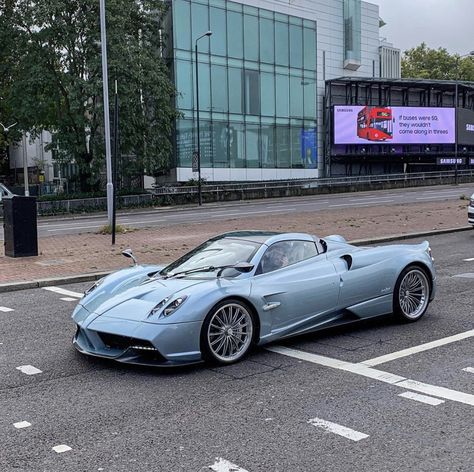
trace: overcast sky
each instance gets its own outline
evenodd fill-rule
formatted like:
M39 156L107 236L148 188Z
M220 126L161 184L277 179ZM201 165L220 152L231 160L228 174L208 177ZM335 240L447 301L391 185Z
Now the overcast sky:
M424 42L431 48L445 47L450 53L466 54L474 49L474 0L366 0L367 2L379 5L380 17L388 24L379 30L381 37L385 37L403 52Z

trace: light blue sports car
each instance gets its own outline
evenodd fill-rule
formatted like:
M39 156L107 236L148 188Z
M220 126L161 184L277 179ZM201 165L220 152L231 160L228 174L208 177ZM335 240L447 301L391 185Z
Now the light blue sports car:
M221 364L228 364L241 360L254 345L262 345L276 340L346 323L393 313L405 321L416 321L422 317L435 293L435 272L428 242L412 245L393 245L377 247L358 247L348 244L343 237L335 235L324 238L298 233L279 233L264 231L238 231L213 237L166 267L145 265L138 265L130 249L123 253L134 260L134 266L116 272L98 281L87 291L72 315L78 329L73 341L76 348L83 353L128 363L151 365L181 365L205 360Z

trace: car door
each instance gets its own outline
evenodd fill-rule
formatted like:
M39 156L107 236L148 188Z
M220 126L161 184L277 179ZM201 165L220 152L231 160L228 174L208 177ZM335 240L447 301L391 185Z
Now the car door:
M307 320L318 315L323 315L333 310L336 305L339 293L339 277L332 262L328 261L325 254L320 254L296 262L276 270L255 276L252 285L252 298L260 300L264 311L269 313L272 333L280 331L297 324L302 324Z

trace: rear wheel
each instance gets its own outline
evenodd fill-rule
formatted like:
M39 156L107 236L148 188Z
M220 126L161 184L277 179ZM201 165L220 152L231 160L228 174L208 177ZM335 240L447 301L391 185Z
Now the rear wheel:
M394 296L394 313L402 320L410 322L416 321L422 317L425 313L429 303L431 288L428 275L425 270L417 266L408 266L403 270L398 279L395 287Z
M241 360L248 352L252 345L255 331L255 324L252 312L248 306L239 300L228 299L216 305L207 316L203 324L201 335L201 348L204 359L222 364L230 364Z

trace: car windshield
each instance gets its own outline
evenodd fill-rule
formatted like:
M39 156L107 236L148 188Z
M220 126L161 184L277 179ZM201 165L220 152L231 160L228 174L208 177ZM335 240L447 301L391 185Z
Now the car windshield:
M226 238L215 240L209 240L183 256L176 261L170 264L161 271L160 275L174 274L201 268L207 269L211 266L215 268L230 265L234 265L240 262L249 262L262 244L245 240ZM224 275L227 277L236 276L241 273L228 268ZM192 276L203 276L198 272L194 272Z

